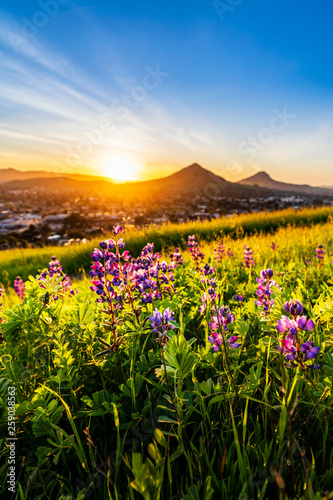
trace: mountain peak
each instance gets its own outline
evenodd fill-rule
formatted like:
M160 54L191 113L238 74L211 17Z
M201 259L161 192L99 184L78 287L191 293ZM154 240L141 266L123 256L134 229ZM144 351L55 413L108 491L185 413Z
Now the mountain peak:
M202 166L197 163L194 163L190 165L189 166L184 168L183 170L192 171L208 171L202 167Z
M270 180L272 179L268 173L264 171L260 171L255 174L252 176L248 178L251 179L261 179Z

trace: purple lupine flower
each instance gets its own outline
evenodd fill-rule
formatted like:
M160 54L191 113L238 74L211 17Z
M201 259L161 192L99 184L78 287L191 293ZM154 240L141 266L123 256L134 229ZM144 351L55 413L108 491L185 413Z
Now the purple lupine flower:
M257 277L258 289L257 287L256 293L259 299L255 301L256 305L263 308L263 312L267 315L274 304L274 299L270 298L273 292L272 288L273 286L281 290L281 288L275 281L271 279L273 277L274 273L272 269L266 269L261 271L260 276L261 277Z
M244 246L244 264L246 268L249 268L254 266L253 250L249 247L245 245Z
M201 283L205 284L206 286L211 288L213 289L217 288L217 285L216 278L210 278L214 273L215 275L215 269L208 264L204 264L206 265L199 272L203 275L200 279ZM211 292L214 293L214 291Z
M273 277L274 273L272 269L264 269L266 270L262 270L260 274L260 278L263 280L271 279Z
M220 294L216 292L215 288L208 288L207 293L205 291L202 297L202 304L199 309L199 314L203 314L206 309L208 304L213 304L215 307L215 304L219 302L220 298Z
M153 316L149 316L150 324L153 333L158 334L158 339L154 339L159 342L163 345L168 341L167 331L172 330L176 327L172 325L169 322L174 320L173 312L168 308L162 313L156 308L153 312Z
M326 252L323 245L318 245L318 246L315 250L316 255L314 256L321 261L324 259L324 254L325 256Z
M295 330L296 333L298 326L298 325L296 321L294 320L292 320L286 316L282 316L282 318L276 322L279 324L276 327L277 331L281 333L286 333L290 331L291 330Z
M47 276L52 277L56 276L58 278L62 278L59 284L62 287L59 291L59 295L53 297L54 301L58 300L60 296L64 297L65 294L68 293L72 296L76 294L77 290L72 289L71 280L69 276L63 272L63 268L58 259L53 255L49 264L49 269L41 273L41 274L38 278L40 288L46 288L46 282L47 284L46 278Z
M114 235L117 235L122 233L123 232L123 228L120 226L115 226L114 228L113 226L113 231Z
M199 263L204 259L204 255L200 250L198 246L198 242L196 241L196 237L197 236L193 235L192 236L188 236L188 248L195 265L195 269L198 270L199 268Z
M306 267L309 267L311 264L311 260L306 260L306 259L303 261Z
M218 263L221 263L223 259L225 256L225 246L222 241L218 243L218 247L217 248L213 250L214 258Z
M184 260L180 251L178 247L177 246L174 251L169 254L169 256L171 260L171 266L173 269L184 263Z
M306 316L304 316L297 318L296 321L300 329L306 331L310 331L314 329L315 328L315 324L312 319L309 320L308 321Z
M320 347L314 347L313 345L313 341L308 341L301 345L301 350L304 354L307 360L308 359L315 359L318 354L320 350Z
M230 248L228 248L227 251L227 257L229 258L233 258L234 256L234 254Z
M276 346L278 351L286 354L286 359L292 362L288 366L293 367L300 366L302 370L309 368L318 369L320 365L313 365L305 364L306 361L315 358L319 352L320 347L313 347L313 341L308 341L302 344L299 350L299 336L301 332L311 331L315 328L315 324L312 319L308 320L306 316L300 316L303 311L303 305L297 300L292 300L285 303L284 308L293 318L292 320L286 316L282 316L276 327L277 331L284 334L284 338L279 340L283 346Z
M277 250L277 244L274 242L272 242L271 245L272 250L275 251Z
M212 346L212 351L215 352L219 351L223 341L223 336L215 331L213 331L209 337L208 335L208 339ZM238 336L231 336L227 341L229 345L230 348L235 349L241 346L241 344L236 342L238 338Z
M318 245L318 246L315 251L316 255L315 254L315 258L318 259L319 268L323 266L323 262L324 256L326 253L326 252L324 249L323 245Z
M294 335L293 335L290 331L285 339L280 339L280 341L282 345L281 346L277 345L276 348L279 352L286 354L286 359L289 361L294 361L297 352L296 347L296 340Z
M215 273L215 269L208 264L204 264L206 265L199 271L205 276L209 276Z
M103 258L103 254L104 255L102 250L95 248L93 252L91 253L91 257L93 261L94 262L98 262Z
M234 301L237 302L244 302L245 299L244 298L242 295L235 295L234 297Z
M49 273L51 277L55 275L59 275L58 276L62 273L63 269L58 259L54 256L53 257L52 255L51 260L49 263Z
M285 302L283 306L284 310L292 316L299 316L302 314L303 310L303 305L298 300L294 299L287 302Z
M19 298L23 301L25 297L25 285L21 277L17 276L15 280L14 281L14 288L15 292Z
M208 336L208 340L212 345L212 349L215 353L219 350L223 342L223 340L228 329L228 325L235 321L235 315L231 313L230 309L224 306L214 311L215 315L211 317L211 321L209 322L209 326L212 334ZM241 344L235 341L239 338L236 336L231 336L227 341L230 348L234 349L238 348Z

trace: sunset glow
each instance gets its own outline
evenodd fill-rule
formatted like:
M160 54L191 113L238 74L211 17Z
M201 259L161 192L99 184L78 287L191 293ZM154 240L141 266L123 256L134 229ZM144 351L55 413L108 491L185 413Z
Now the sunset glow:
M130 159L118 156L114 156L106 161L102 168L103 170L103 175L113 180L118 182L127 181L132 181L137 180L138 175L139 171L139 165Z

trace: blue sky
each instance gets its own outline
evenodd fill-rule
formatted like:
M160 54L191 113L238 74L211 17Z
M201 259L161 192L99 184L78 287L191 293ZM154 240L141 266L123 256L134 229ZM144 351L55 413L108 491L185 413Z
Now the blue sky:
M331 0L322 0L317 6L311 0L219 0L215 2L201 0L160 2L152 1L124 1L2 0L0 15L0 167L78 172L114 173L118 166L134 165L136 177L142 179L165 175L196 161L230 180L236 180L265 169L275 178L292 182L333 185L333 5Z

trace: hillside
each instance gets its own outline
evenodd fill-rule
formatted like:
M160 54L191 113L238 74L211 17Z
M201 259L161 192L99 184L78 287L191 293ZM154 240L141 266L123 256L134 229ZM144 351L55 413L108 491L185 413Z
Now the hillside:
M61 178L63 177L73 179L79 181L94 181L103 180L105 181L109 179L101 176L86 175L82 174L53 172L39 170L23 171L18 170L13 168L9 168L5 169L0 169L0 184L2 184L19 181L28 181L38 179L48 179Z
M242 180L238 181L239 184L251 186L256 186L277 191L290 191L296 193L303 193L313 195L321 195L319 196L333 195L333 189L327 188L317 187L313 187L309 185L301 185L277 181L271 178L269 174L263 171L262 171Z
M22 172L12 169L0 170L0 186L5 190L28 190L39 188L66 191L89 192L129 199L172 196L194 196L198 195L207 197L222 196L240 198L275 196L277 191L290 192L315 196L333 196L333 189L288 183L277 181L271 178L267 172L259 172L252 176L237 182L231 182L195 163L166 177L146 181L115 183L109 178L76 174L59 174L48 172L36 171Z
M262 189L255 186L250 187L236 183L232 183L204 168L196 163L195 163L171 175L163 178L146 181L117 184L115 184L108 179L100 178L95 178L93 184L90 180L85 180L75 179L70 176L39 177L24 179L14 180L10 182L2 183L2 188L10 190L19 190L39 188L58 190L71 190L95 192L127 198L145 198L153 196L164 197L162 196L189 195L202 195L210 197L218 195L233 197L246 197L258 195L262 195Z

